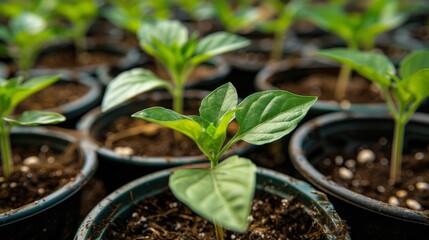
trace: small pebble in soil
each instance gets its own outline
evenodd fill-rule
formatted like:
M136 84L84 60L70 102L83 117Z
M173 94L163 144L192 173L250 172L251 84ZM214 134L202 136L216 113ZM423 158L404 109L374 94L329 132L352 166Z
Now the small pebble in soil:
M15 182L11 182L13 183L10 183L9 187L12 188L14 188L18 186L19 185Z
M378 142L379 142L380 145L386 145L388 141L387 140L387 139L383 137L381 138L380 138Z
M413 199L407 199L405 203L406 203L406 206L414 210L421 210L422 208L421 204L417 201Z
M377 191L381 193L384 193L385 191L385 187L380 185L380 186L377 187Z
M339 103L340 107L340 108L345 109L349 109L351 106L351 102L347 100L343 100Z
M353 159L348 159L347 161L346 159L345 166L349 168L354 168L356 165L356 161Z
M326 166L330 166L331 164L331 159L329 158L325 158L323 162L324 165Z
M115 153L119 154L120 155L130 156L134 154L134 150L132 148L128 147L118 147L114 148Z
M414 191L415 189L416 188L412 185L408 185L407 188L409 191Z
M3 187L3 189L7 187L9 185L7 183L3 183L1 186L2 189Z
M400 198L403 198L407 196L408 195L407 191L401 189L401 190L396 191L396 196Z
M4 182L5 178L4 177L0 177L0 182Z
M40 159L38 157L34 156L30 156L30 157L25 158L23 162L24 165L35 165L40 163Z
M380 160L380 164L384 166L387 166L389 162L387 158L381 158Z
M40 188L36 191L39 192L37 193L41 195L45 193L45 189L44 188Z
M395 206L399 206L399 202L400 203L398 199L399 198L397 198L393 196L391 196L390 198L389 196L388 203L390 205Z
M133 218L137 219L139 216L140 215L136 212L133 212L132 214L132 218Z
M47 153L49 150L50 149L49 146L45 145L42 145L40 149L41 152L43 153Z
M360 184L358 180L352 180L352 185L355 187L359 187Z
M417 160L423 160L424 158L424 153L420 152L416 152L414 155L414 158Z
M342 168L339 168L339 176L344 179L349 180L351 180L352 179L354 174L353 173L353 172L348 169L344 167L340 167Z
M50 156L50 157L47 158L47 162L50 163L54 163L55 161L55 157Z
M357 156L357 159L358 163L363 164L371 162L373 162L375 159L376 158L374 152L372 150L366 149L360 150Z
M341 166L343 164L344 160L342 156L336 156L335 159L335 163L337 166Z
M30 171L30 168L27 166L22 166L21 168L20 166L20 171L26 173Z
M417 182L416 184L416 188L421 191L425 190L429 190L429 184L425 182Z

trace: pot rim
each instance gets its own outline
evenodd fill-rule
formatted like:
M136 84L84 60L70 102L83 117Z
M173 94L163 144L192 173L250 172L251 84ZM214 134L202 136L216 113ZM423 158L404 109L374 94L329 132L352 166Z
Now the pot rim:
M77 129L82 132L90 145L96 151L99 156L106 158L112 161L139 166L172 166L170 167L181 165L195 163L205 163L210 161L202 153L194 156L182 156L178 157L168 156L144 156L134 155L128 156L117 154L111 149L104 146L100 146L97 140L92 136L91 131L92 127L96 124L98 120L104 117L106 118L118 109L124 108L129 105L138 102L142 102L149 98L159 101L165 99L171 99L171 96L166 91L160 90L153 91L141 94L141 98L133 101L128 101L103 113L100 107L93 109L82 117L77 124ZM208 91L193 89L187 89L185 96L192 99L201 98L208 94ZM233 154L242 155L242 153L247 151L254 146L243 142L243 147L235 150L230 150L226 152L225 157Z
M392 206L387 203L359 194L339 185L333 181L328 179L316 169L313 166L307 159L301 146L308 135L313 131L328 124L339 122L350 119L369 119L392 120L389 114L360 113L342 112L336 112L323 115L315 118L298 127L292 136L289 145L289 151L292 163L294 166L309 182L323 191L351 204L360 208L366 209L376 213L401 220L425 225L429 225L429 215L421 212L405 208ZM422 113L415 113L410 122L429 123L429 115Z
M343 222L338 215L324 193L322 193L316 190L309 184L305 182L275 171L267 169L261 167L257 167L256 172L257 176L270 178L270 179L284 183L285 187L293 189L292 191L300 192L296 195L302 200L306 199L311 201L311 203L304 204L308 207L310 205L317 207L317 211L326 217L327 215L330 220L326 225L330 224L330 229L334 229L343 226ZM126 184L114 191L97 204L85 218L77 231L74 239L86 239L87 235L91 233L91 228L87 226L92 225L104 217L103 211L107 208L112 207L111 205L116 203L116 199L125 194L127 195L135 188L142 187L149 182L161 178L165 178L172 174L174 170L181 168L177 167L159 171L154 173L149 174L134 180ZM207 164L194 164L192 165L181 166L187 168L192 168L204 166L210 166ZM152 196L162 192L165 188L161 189L158 189L149 195ZM121 212L123 210L119 210L123 205L111 210ZM272 193L277 191L268 189L267 192ZM264 188L257 184L257 188L262 189ZM168 184L164 187L168 188ZM109 221L106 225L110 223Z
M315 68L313 67L322 68L327 68L340 67L337 63L329 60L316 57L303 57L296 59L287 59L279 62L273 63L267 65L257 73L255 80L255 85L256 89L261 90L278 90L280 89L270 83L269 83L268 79L274 75L280 72L287 72L294 69ZM332 100L319 100L313 105L312 109L316 110L332 112L337 112L341 111L348 112L374 112L372 113L388 112L388 108L385 103L372 103L368 104L362 103L355 103L351 104L349 108L341 107L341 104L336 101Z
M43 127L33 127L29 128L21 127L17 127L12 130L12 134L23 135L28 134L36 136L40 136L40 135L52 138L60 139L69 142L79 142L79 149L83 158L83 164L81 169L77 176L74 179L52 193L38 200L18 208L0 214L0 227L25 219L49 209L66 200L76 193L88 182L95 172L98 165L94 151L89 146L85 140L81 141L81 140L67 133L48 129Z

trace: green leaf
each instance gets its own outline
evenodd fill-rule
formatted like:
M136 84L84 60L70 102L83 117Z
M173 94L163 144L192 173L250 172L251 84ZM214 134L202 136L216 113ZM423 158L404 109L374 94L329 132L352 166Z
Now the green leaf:
M196 121L190 117L182 115L177 113L172 110L161 107L152 107L138 112L133 114L132 117L139 118L144 120L162 125L170 128L182 133L197 142L197 139L201 136L202 132L202 126Z
M383 88L388 88L391 84L390 76L395 74L395 67L385 55L369 52L362 52L355 50L337 48L335 49L322 50L317 53L320 55L329 58L344 64L349 65L353 69L366 78L378 84Z
M153 45L154 38L167 46L183 46L187 42L188 38L188 31L185 26L178 21L154 21L156 22L142 24L138 32L138 36L142 46L150 45L148 46Z
M401 61L399 69L400 75L402 78L406 78L411 76L412 75L416 72L423 69L429 68L429 50L419 50L421 51L416 51L408 55Z
M427 68L413 73L412 75L405 78L400 82L401 86L409 93L413 95L413 96L417 98L417 101L421 101L428 97L429 97L429 68Z
M198 44L196 49L195 56L192 61L196 64L203 62L217 55L221 54L241 48L250 45L250 41L247 39L230 33L224 32L217 32L209 35L202 39Z
M14 34L18 34L20 32L25 32L31 34L37 34L43 31L47 28L47 24L45 20L43 18L36 14L28 12L23 12L23 13L19 15L11 20L10 25L11 29Z
M286 91L275 90L273 91L268 91L255 93L249 96L240 103L236 115L236 120L238 121L240 128L236 136L237 139L243 140L252 144L260 145L274 141L282 137L292 131L297 125L300 120L305 116L307 112L317 99L316 97L308 96L301 96L290 93Z
M170 177L169 184L170 188L176 197L198 214L210 221L214 222L234 231L241 232L246 232L248 225L248 219L255 188L256 174L255 175L256 167L250 160L234 156L225 160L213 169L185 169L175 171Z
M54 124L65 121L66 119L64 116L58 113L53 112L39 111L25 111L20 115L18 119L4 118L4 120L10 122L11 124L25 126L33 126L43 124Z
M161 88L166 88L170 90L170 84L166 81L157 77L153 73L148 70L141 68L136 68L131 70L123 72L111 81L107 87L106 92L103 98L102 105L102 110L106 111L136 96L140 94L154 89Z
M208 121L212 123L217 127L220 121L224 115L236 108L238 101L238 96L235 87L230 83L226 83L209 94L202 100L200 108L199 107L200 116Z

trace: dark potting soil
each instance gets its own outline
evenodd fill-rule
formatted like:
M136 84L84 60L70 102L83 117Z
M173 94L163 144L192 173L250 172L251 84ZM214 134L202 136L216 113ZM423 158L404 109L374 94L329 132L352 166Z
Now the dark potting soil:
M120 154L128 155L149 156L172 156L172 157L201 155L202 153L194 142L189 138L162 126L139 119L123 116L112 122L103 133L98 140L104 146ZM200 101L197 100L193 101L187 101L189 110L185 110L185 115L198 114L198 111L193 109L198 109ZM161 102L150 102L147 107L155 106L162 106L167 108L171 108L171 102L167 101ZM235 133L238 129L238 125L232 122L228 128L228 133Z
M380 138L380 140L372 145L365 145L356 150L345 152L340 152L332 153L323 160L320 161L314 166L329 179L353 191L378 200L397 206L418 210L423 210L429 214L429 145L424 149L414 150L403 155L402 170L402 177L400 182L393 186L388 184L390 164L390 145L385 138Z
M76 51L72 48L66 48L58 51L54 51L41 55L36 64L37 67L58 68L76 68L89 66L93 66L103 64L113 64L118 62L123 56L119 54L115 54L107 52L99 51L84 52L80 53L78 59L76 56Z
M14 157L14 172L6 179L3 174L0 177L0 214L33 202L46 196L70 182L80 173L82 162L73 145L70 145L68 149L63 153L55 151L46 145L39 146L13 147Z
M253 66L261 68L267 64L269 60L269 55L268 53L249 51L239 50L233 52L224 54L225 60L230 64L234 65L251 67ZM261 69L255 69L255 71L256 71Z
M289 79L292 81L280 81L276 79L276 76L271 80L276 87L301 95L309 95L318 96L320 100L330 101L334 101L335 97L334 93L338 75L325 73L320 73L318 74L311 74L310 76L300 79ZM379 103L384 102L381 94L378 88L373 84L364 78L357 76L353 76L348 85L346 95L346 99L351 103Z
M166 191L158 195L154 196L144 200L134 205L129 214L122 219L120 218L114 221L108 228L108 239L124 240L139 239L215 239L215 231L212 224L194 213L187 207L179 201L175 199L170 191ZM327 239L327 235L333 233L326 233L315 219L320 217L316 211L312 209L305 210L301 202L295 198L288 199L284 199L277 196L264 194L257 194L253 201L250 226L247 232L242 234L229 231L225 231L225 239L274 239L316 239L320 240ZM344 236L341 228L337 234Z
M27 110L40 110L58 107L76 100L83 96L89 91L88 87L84 85L77 82L58 82L32 95L17 106L15 113L21 113Z

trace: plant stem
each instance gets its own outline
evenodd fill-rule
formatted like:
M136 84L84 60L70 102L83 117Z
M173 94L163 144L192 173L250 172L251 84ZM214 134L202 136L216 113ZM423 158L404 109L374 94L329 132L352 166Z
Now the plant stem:
M395 125L393 142L391 156L390 176L389 183L392 184L392 185L400 181L401 175L401 165L402 159L403 141L406 122L403 118L401 113L398 118L395 118Z
M351 67L345 64L344 63L341 67L340 72L338 78L336 82L335 91L335 99L338 101L340 101L344 99L346 92L348 84L351 74Z
M224 235L222 226L219 225L215 223L214 226L215 224L216 239L219 240L224 240Z
M10 130L8 129L4 120L0 119L0 145L2 160L3 173L6 178L9 177L12 172L12 168L13 164L12 159L12 153L9 135Z
M273 47L270 54L270 62L276 62L281 60L283 52L284 42L284 41L286 37L286 33L285 29L281 29L280 31L276 31L275 34L274 38Z

